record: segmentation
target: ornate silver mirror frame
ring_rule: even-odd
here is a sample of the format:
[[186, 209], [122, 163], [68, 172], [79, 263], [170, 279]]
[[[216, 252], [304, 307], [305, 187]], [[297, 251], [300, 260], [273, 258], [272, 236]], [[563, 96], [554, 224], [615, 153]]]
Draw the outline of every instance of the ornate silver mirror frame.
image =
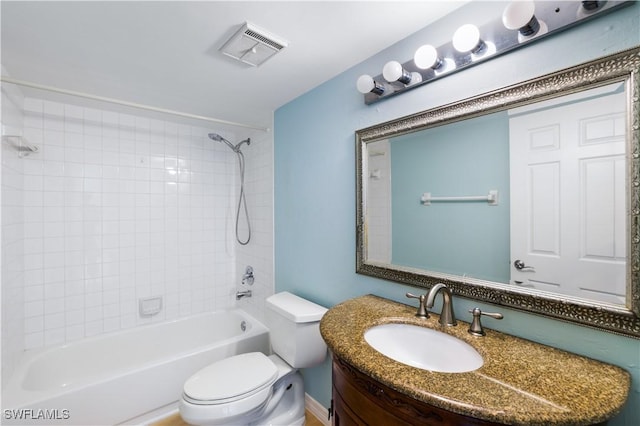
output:
[[[456, 295], [580, 324], [618, 334], [640, 338], [640, 46], [622, 52], [478, 96], [356, 131], [356, 272], [362, 274], [409, 285], [429, 288], [439, 282], [445, 283]], [[628, 240], [627, 285], [627, 308], [559, 295], [546, 294], [519, 289], [503, 284], [393, 265], [367, 262], [366, 251], [366, 228], [364, 188], [368, 143], [523, 105], [583, 90], [586, 86], [594, 87], [620, 81], [625, 82], [629, 101], [628, 110], [627, 188], [628, 210], [627, 220]]]

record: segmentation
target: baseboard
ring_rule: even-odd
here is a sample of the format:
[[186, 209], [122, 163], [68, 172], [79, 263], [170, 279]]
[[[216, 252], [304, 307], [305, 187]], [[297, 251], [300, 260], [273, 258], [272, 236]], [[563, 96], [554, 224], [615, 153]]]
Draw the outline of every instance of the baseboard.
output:
[[312, 414], [319, 419], [321, 423], [325, 426], [331, 426], [331, 422], [328, 418], [328, 409], [321, 404], [309, 395], [310, 394], [305, 393], [305, 408]]

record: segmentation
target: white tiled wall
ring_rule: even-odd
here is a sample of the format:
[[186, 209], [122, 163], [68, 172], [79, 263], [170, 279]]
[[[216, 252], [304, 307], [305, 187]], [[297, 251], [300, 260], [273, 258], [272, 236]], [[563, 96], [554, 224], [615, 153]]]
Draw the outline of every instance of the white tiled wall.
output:
[[392, 240], [390, 230], [392, 229], [391, 222], [392, 218], [391, 201], [391, 151], [389, 141], [385, 139], [368, 145], [368, 169], [369, 175], [365, 184], [367, 195], [366, 215], [367, 219], [367, 260], [385, 263], [391, 263], [392, 257]]
[[[225, 146], [207, 139], [208, 129], [146, 118], [139, 116], [30, 98], [25, 100], [24, 135], [41, 148], [40, 153], [21, 159], [24, 170], [24, 344], [27, 349], [67, 342], [152, 321], [162, 321], [235, 305], [236, 266], [233, 227], [238, 170], [236, 156]], [[146, 296], [164, 296], [164, 310], [151, 320], [138, 316], [138, 299]], [[271, 220], [271, 200], [266, 206], [255, 206], [254, 215], [268, 212], [267, 221]], [[272, 248], [268, 247], [265, 264], [270, 262]], [[270, 171], [252, 175], [259, 180]], [[256, 241], [264, 239], [257, 230]]]
[[[20, 143], [16, 140], [8, 141], [3, 140], [0, 153], [2, 162], [1, 189], [2, 208], [1, 212], [2, 226], [2, 242], [1, 246], [2, 256], [1, 292], [2, 308], [1, 332], [2, 358], [2, 384], [8, 379], [9, 373], [16, 363], [24, 349], [24, 305], [23, 284], [24, 222], [22, 213], [23, 199], [23, 162], [18, 156], [18, 152], [13, 143]], [[15, 86], [2, 84], [2, 135], [21, 135], [23, 122], [22, 110], [23, 98], [21, 93]]]

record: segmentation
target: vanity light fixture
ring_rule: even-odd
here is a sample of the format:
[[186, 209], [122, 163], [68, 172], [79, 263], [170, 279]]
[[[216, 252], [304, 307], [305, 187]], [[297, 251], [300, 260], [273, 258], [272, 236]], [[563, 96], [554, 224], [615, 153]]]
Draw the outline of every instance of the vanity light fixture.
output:
[[364, 74], [359, 77], [357, 81], [357, 88], [359, 92], [363, 94], [372, 93], [376, 95], [380, 95], [384, 94], [385, 90], [384, 86], [373, 79], [370, 75]]
[[405, 85], [410, 85], [418, 83], [422, 81], [422, 77], [420, 73], [416, 72], [410, 72], [403, 68], [403, 67], [399, 62], [395, 61], [390, 61], [385, 64], [383, 71], [383, 77], [387, 82], [392, 83], [397, 81]]
[[420, 69], [424, 70], [430, 68], [436, 70], [442, 67], [444, 63], [444, 60], [438, 56], [438, 51], [434, 46], [426, 44], [417, 49], [414, 55], [414, 62], [416, 66]]
[[383, 76], [386, 81], [391, 82], [399, 81], [400, 83], [407, 84], [411, 83], [411, 74], [405, 70], [399, 62], [395, 61], [390, 61], [385, 64], [383, 71]]
[[532, 1], [514, 1], [506, 7], [502, 15], [502, 21], [505, 27], [510, 30], [518, 30], [518, 40], [521, 43], [533, 37], [548, 33], [548, 28], [545, 22], [538, 20], [534, 13], [535, 11], [535, 3]]
[[480, 32], [477, 26], [470, 24], [465, 24], [458, 28], [454, 34], [452, 39], [452, 43], [455, 50], [461, 53], [465, 53], [469, 52], [477, 55], [486, 49], [486, 44], [480, 37]]
[[441, 57], [437, 49], [433, 46], [428, 44], [422, 46], [417, 49], [414, 55], [413, 64], [419, 69], [418, 73], [422, 75], [423, 70], [432, 71], [435, 76], [454, 70], [456, 66], [455, 62], [450, 58]]
[[625, 6], [633, 4], [635, 0], [578, 1], [554, 0], [515, 0], [504, 9], [502, 15], [480, 27], [470, 23], [463, 25], [455, 31], [452, 41], [437, 47], [426, 44], [419, 47], [411, 60], [403, 63], [394, 60], [386, 63], [381, 74], [377, 76], [363, 75], [359, 77], [356, 84], [358, 91], [362, 93], [366, 104], [370, 104], [414, 88], [487, 60], [548, 36]]
[[601, 5], [601, 4], [605, 2], [599, 1], [582, 1], [582, 5], [585, 10], [589, 11], [593, 11], [598, 9]]
[[480, 31], [477, 26], [470, 24], [465, 24], [457, 29], [453, 36], [452, 43], [453, 46], [456, 51], [463, 54], [470, 54], [472, 62], [482, 58], [496, 53], [496, 48], [494, 43], [490, 42], [485, 42], [480, 36]]
[[582, 1], [581, 3], [582, 7], [579, 8], [577, 12], [577, 16], [579, 19], [587, 17], [594, 14], [598, 13], [602, 7], [606, 4], [606, 1]]

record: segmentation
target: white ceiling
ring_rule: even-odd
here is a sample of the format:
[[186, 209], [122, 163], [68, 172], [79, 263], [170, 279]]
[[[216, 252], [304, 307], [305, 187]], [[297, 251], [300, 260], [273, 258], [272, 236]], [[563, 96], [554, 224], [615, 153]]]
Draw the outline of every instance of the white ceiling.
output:
[[[11, 77], [51, 86], [263, 127], [271, 127], [273, 110], [420, 29], [466, 3], [461, 1], [217, 1], [191, 2], [185, 1], [13, 2], [1, 1], [2, 64]], [[259, 67], [251, 67], [222, 55], [218, 49], [247, 20], [288, 41], [290, 45]]]

